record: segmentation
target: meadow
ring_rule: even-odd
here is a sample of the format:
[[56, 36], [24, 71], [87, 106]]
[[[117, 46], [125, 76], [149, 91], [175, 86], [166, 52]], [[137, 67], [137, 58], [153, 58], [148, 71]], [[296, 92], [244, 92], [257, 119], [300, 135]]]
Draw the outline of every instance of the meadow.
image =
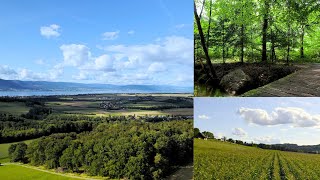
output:
[[320, 168], [318, 164], [320, 160], [320, 155], [316, 154], [312, 154], [289, 152], [273, 150], [267, 150], [254, 147], [249, 147], [226, 142], [222, 142], [218, 140], [210, 140], [194, 139], [194, 177], [199, 180], [206, 179], [274, 179], [278, 180], [289, 179], [320, 179]]
[[32, 169], [17, 165], [13, 165], [5, 164], [7, 165], [0, 166], [0, 179], [11, 180], [16, 180], [31, 179], [35, 180], [40, 179], [49, 180], [47, 179], [64, 180], [79, 179], [77, 178], [65, 177], [65, 176], [49, 173], [37, 170]]

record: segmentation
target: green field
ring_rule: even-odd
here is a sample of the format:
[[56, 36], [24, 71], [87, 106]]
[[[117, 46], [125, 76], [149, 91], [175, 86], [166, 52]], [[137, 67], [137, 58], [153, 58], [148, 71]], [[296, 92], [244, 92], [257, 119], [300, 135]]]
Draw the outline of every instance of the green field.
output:
[[20, 115], [21, 114], [26, 113], [28, 112], [30, 108], [25, 105], [25, 103], [21, 102], [0, 102], [0, 113], [3, 112], [10, 112], [12, 114], [16, 114]]
[[[12, 144], [19, 143], [17, 142], [13, 142], [15, 143], [10, 143], [0, 144], [0, 163], [9, 162], [8, 151], [9, 146]], [[34, 140], [29, 140], [25, 141], [22, 142], [25, 142], [27, 144], [29, 144]]]
[[319, 164], [320, 160], [320, 155], [279, 151], [273, 150], [267, 150], [224, 142], [216, 140], [208, 140], [194, 139], [194, 175], [195, 179], [246, 179], [244, 180], [253, 179], [302, 179], [320, 179], [320, 168]]
[[58, 180], [64, 180], [79, 179], [77, 178], [65, 177], [65, 176], [54, 174], [37, 170], [28, 168], [21, 166], [17, 165], [5, 164], [7, 165], [0, 166], [0, 179], [5, 180], [27, 180], [25, 179], [36, 180], [40, 179], [43, 180], [47, 180], [51, 179]]

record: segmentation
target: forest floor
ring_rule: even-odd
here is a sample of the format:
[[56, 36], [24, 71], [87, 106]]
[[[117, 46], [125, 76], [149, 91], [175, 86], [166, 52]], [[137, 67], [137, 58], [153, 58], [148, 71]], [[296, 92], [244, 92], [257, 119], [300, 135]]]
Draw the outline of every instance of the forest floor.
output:
[[[287, 76], [305, 67], [297, 65], [274, 64], [256, 63], [216, 63], [212, 65], [214, 69], [215, 69], [218, 81], [220, 82], [224, 76], [240, 68], [244, 73], [250, 77], [251, 82], [236, 91], [235, 95], [241, 95], [241, 94], [256, 88], [261, 87], [282, 78]], [[224, 88], [219, 85], [217, 86], [211, 86], [206, 74], [202, 69], [200, 64], [195, 64], [195, 96], [233, 96], [227, 93]]]
[[289, 96], [297, 97], [295, 96], [302, 97], [315, 97], [320, 96], [320, 64], [311, 64], [303, 66], [308, 66], [296, 72], [278, 80], [266, 85], [256, 89], [247, 92], [242, 96], [254, 96], [271, 97], [275, 96], [284, 97], [291, 97]]

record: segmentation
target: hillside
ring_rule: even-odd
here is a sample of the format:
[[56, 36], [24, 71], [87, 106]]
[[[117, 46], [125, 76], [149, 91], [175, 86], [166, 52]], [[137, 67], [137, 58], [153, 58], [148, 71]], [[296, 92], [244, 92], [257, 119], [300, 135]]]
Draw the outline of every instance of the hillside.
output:
[[135, 93], [147, 93], [145, 92], [156, 93], [167, 92], [174, 93], [189, 92], [193, 92], [193, 87], [183, 87], [164, 85], [123, 85], [101, 84], [87, 84], [67, 82], [58, 82], [36, 81], [28, 81], [12, 80], [8, 80], [0, 79], [0, 91], [82, 91], [87, 90], [104, 91], [112, 93], [122, 92]]
[[266, 150], [254, 147], [250, 147], [216, 140], [208, 140], [194, 139], [194, 175], [195, 179], [275, 179], [320, 179], [320, 167], [317, 165], [320, 160], [320, 155], [290, 152], [286, 152], [274, 150]]

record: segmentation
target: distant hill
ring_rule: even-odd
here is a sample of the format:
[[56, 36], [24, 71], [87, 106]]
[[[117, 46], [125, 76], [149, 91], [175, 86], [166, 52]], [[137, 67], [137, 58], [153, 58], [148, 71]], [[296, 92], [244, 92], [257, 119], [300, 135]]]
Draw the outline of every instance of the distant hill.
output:
[[277, 147], [282, 150], [298, 152], [316, 153], [320, 153], [320, 145], [305, 145], [289, 144], [275, 144], [271, 146], [276, 147]]
[[0, 91], [85, 91], [90, 90], [111, 92], [115, 93], [119, 92], [142, 93], [193, 93], [193, 87], [184, 87], [164, 85], [123, 85], [101, 84], [85, 84], [81, 83], [59, 82], [35, 81], [6, 80], [0, 79]]

